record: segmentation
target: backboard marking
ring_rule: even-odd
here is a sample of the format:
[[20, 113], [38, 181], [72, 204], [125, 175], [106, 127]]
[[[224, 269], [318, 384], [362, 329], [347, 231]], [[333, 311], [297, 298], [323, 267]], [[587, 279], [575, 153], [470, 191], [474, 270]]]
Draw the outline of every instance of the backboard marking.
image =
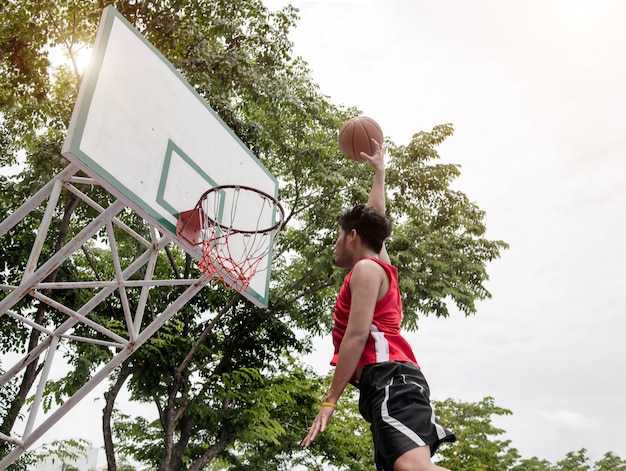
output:
[[[175, 235], [178, 213], [194, 208], [203, 193], [213, 186], [235, 184], [257, 188], [274, 197], [278, 196], [278, 182], [273, 176], [164, 56], [153, 46], [111, 5], [104, 9], [93, 52], [92, 61], [83, 80], [62, 152], [64, 156], [96, 180], [105, 188], [163, 231]], [[272, 252], [264, 262], [268, 269], [256, 274], [244, 296], [259, 306], [267, 306]], [[201, 251], [177, 237], [178, 244], [200, 261]], [[255, 217], [254, 208], [245, 208], [246, 216]], [[265, 222], [269, 228], [273, 223], [271, 214]]]
[[[216, 182], [172, 141], [168, 139], [168, 143], [159, 184], [156, 199], [157, 203], [167, 210], [172, 214], [179, 213], [170, 201], [174, 201], [179, 194], [172, 194], [172, 185], [168, 186], [168, 179], [171, 174], [186, 174], [192, 177], [194, 181], [187, 181], [183, 188], [177, 188], [177, 192], [184, 191], [189, 191], [189, 188], [208, 188], [217, 186]], [[200, 197], [192, 193], [191, 197]], [[164, 224], [169, 224], [169, 221], [164, 221]], [[183, 168], [187, 166], [191, 168]]]

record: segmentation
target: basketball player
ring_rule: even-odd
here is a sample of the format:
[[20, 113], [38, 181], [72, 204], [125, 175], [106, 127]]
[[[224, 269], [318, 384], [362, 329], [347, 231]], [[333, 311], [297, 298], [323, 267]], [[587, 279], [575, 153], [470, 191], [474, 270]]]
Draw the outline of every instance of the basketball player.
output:
[[429, 387], [420, 370], [409, 343], [399, 334], [402, 312], [397, 270], [391, 264], [383, 242], [391, 234], [391, 223], [385, 215], [385, 188], [384, 149], [373, 139], [375, 152], [372, 156], [362, 153], [375, 172], [371, 191], [367, 205], [358, 205], [341, 213], [338, 218], [340, 228], [333, 252], [333, 259], [338, 266], [350, 269], [339, 292], [334, 312], [334, 324], [332, 334], [335, 351], [331, 364], [336, 366], [331, 384], [324, 403], [300, 446], [309, 447], [319, 433], [324, 431], [347, 384], [352, 383], [360, 389], [359, 409], [363, 417], [370, 423], [374, 442], [377, 471], [407, 471], [446, 470], [432, 463], [431, 457], [443, 441], [455, 441], [455, 436], [439, 424], [433, 412], [429, 398]]

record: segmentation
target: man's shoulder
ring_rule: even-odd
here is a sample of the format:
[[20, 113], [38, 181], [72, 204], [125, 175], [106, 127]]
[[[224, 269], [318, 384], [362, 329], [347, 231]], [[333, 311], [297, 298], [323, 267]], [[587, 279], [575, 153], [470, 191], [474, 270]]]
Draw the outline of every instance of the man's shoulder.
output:
[[363, 258], [356, 262], [353, 268], [360, 264], [364, 266], [375, 267], [381, 267], [386, 268], [395, 269], [395, 267], [389, 263], [379, 258]]
[[370, 267], [379, 266], [381, 261], [379, 259], [373, 258], [363, 258], [359, 260], [358, 260], [353, 267], [353, 271], [357, 266], [366, 267]]
[[372, 273], [374, 272], [383, 274], [385, 271], [385, 265], [390, 266], [384, 262], [378, 259], [370, 258], [363, 258], [355, 263], [352, 269], [352, 274], [359, 273]]

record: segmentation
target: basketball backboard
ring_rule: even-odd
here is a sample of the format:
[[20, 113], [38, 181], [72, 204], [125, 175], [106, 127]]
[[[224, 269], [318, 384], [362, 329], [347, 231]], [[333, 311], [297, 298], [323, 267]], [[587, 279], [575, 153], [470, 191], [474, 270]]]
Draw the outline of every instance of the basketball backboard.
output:
[[[206, 190], [218, 185], [244, 185], [256, 188], [277, 198], [279, 183], [166, 58], [152, 45], [111, 5], [104, 9], [94, 48], [91, 63], [81, 86], [62, 154], [145, 218], [161, 229], [175, 236], [178, 214], [193, 208]], [[256, 305], [267, 307], [272, 250], [261, 263], [267, 268], [258, 270], [243, 295]], [[201, 251], [180, 237], [177, 242], [198, 261], [201, 257]], [[256, 208], [247, 205], [238, 209], [244, 217], [258, 219]], [[269, 214], [261, 223], [271, 227], [276, 216]]]

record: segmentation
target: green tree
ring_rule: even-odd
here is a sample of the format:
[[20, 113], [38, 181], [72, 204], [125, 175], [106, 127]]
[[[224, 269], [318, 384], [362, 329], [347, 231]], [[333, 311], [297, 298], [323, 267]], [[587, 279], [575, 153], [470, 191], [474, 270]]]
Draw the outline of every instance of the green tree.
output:
[[589, 465], [585, 464], [590, 460], [586, 455], [587, 451], [584, 448], [576, 452], [568, 452], [563, 460], [557, 462], [554, 468], [555, 471], [587, 471], [591, 469]]
[[623, 459], [611, 452], [606, 452], [603, 458], [596, 462], [593, 468], [594, 471], [626, 471], [626, 460]]
[[327, 390], [331, 377], [317, 378], [308, 371], [307, 376], [301, 379], [307, 380], [306, 387], [311, 391], [304, 391], [300, 387], [294, 402], [284, 404], [290, 409], [283, 416], [291, 416], [295, 419], [281, 425], [285, 428], [285, 433], [281, 435], [279, 441], [261, 440], [231, 448], [228, 452], [209, 466], [211, 471], [254, 471], [259, 469], [274, 471], [297, 468], [321, 471], [346, 471], [350, 470], [361, 471], [374, 469], [372, 441], [369, 428], [358, 412], [358, 390], [350, 387], [342, 398], [342, 403], [325, 432], [317, 438], [315, 450], [303, 449], [296, 445], [306, 436], [306, 427], [313, 419], [319, 408], [319, 398]]
[[[59, 169], [63, 159], [59, 153], [60, 143], [65, 133], [76, 94], [77, 76], [63, 66], [53, 78], [49, 73], [50, 63], [48, 59], [50, 48], [62, 42], [59, 34], [72, 34], [77, 43], [85, 39], [78, 24], [67, 30], [58, 23], [54, 28], [54, 17], [47, 13], [62, 10], [68, 13], [67, 5], [52, 5], [48, 2], [39, 2], [36, 13], [33, 8], [36, 2], [3, 2], [0, 26], [0, 151], [1, 165], [13, 165], [25, 155], [27, 166], [17, 178], [2, 178], [2, 196], [0, 203], [1, 214], [9, 214], [45, 183]], [[42, 213], [38, 210], [24, 219], [16, 231], [4, 238], [0, 252], [6, 268], [3, 273], [2, 282], [12, 286], [19, 284]], [[41, 369], [41, 363], [35, 361], [27, 367], [15, 394], [0, 416], [0, 431], [8, 434], [13, 427], [26, 400], [27, 395]], [[39, 340], [40, 333], [35, 330], [29, 332], [20, 324], [3, 317], [0, 323], [0, 333], [3, 337], [1, 353], [14, 352], [22, 353], [33, 348]], [[74, 197], [66, 193], [64, 203], [65, 215], [57, 214], [58, 239], [43, 249], [43, 258], [48, 257], [63, 245], [75, 201]], [[18, 314], [27, 315], [44, 325], [48, 315], [44, 307], [31, 300], [24, 300], [16, 309]], [[55, 271], [47, 281], [54, 281], [60, 271]]]
[[549, 461], [535, 457], [528, 459], [521, 459], [518, 464], [511, 468], [511, 471], [551, 471], [554, 469]]
[[[335, 141], [340, 123], [359, 110], [334, 106], [312, 81], [305, 61], [293, 55], [288, 34], [297, 22], [297, 11], [290, 6], [272, 13], [258, 0], [137, 1], [112, 2], [174, 65], [281, 182], [280, 199], [288, 209], [287, 222], [276, 247], [269, 309], [258, 309], [219, 286], [194, 299], [116, 372], [106, 393], [103, 424], [109, 469], [116, 469], [116, 448], [144, 463], [163, 470], [197, 469], [216, 464], [228, 469], [252, 469], [261, 462], [278, 469], [292, 461], [356, 470], [366, 465], [369, 451], [350, 439], [344, 429], [358, 426], [355, 408], [338, 417], [337, 431], [304, 455], [297, 442], [319, 406], [319, 380], [294, 360], [311, 348], [310, 337], [329, 329], [333, 299], [345, 273], [333, 266], [331, 253], [336, 231], [335, 216], [342, 207], [365, 201], [371, 177], [369, 167], [352, 163], [340, 155]], [[448, 303], [454, 303], [467, 315], [475, 313], [475, 300], [488, 298], [486, 264], [498, 257], [507, 244], [485, 239], [484, 213], [462, 193], [449, 188], [459, 173], [458, 166], [438, 163], [437, 147], [453, 133], [452, 125], [443, 125], [417, 133], [406, 147], [387, 142], [389, 211], [396, 227], [388, 248], [401, 273], [406, 328], [416, 329], [418, 314], [448, 316]], [[3, 164], [13, 164], [24, 154], [25, 166], [18, 176], [1, 179], [0, 207], [7, 215], [67, 164], [59, 153], [81, 78], [75, 65], [77, 53], [93, 40], [103, 1], [21, 0], [5, 3], [0, 24], [0, 141]], [[72, 395], [111, 354], [104, 346], [64, 343], [73, 370], [58, 383], [48, 385], [48, 405]], [[18, 284], [41, 213], [32, 213], [0, 246], [0, 253], [7, 269], [0, 274], [3, 285]], [[79, 280], [86, 276], [108, 279], [112, 270], [110, 254], [94, 242], [56, 271], [51, 280]], [[55, 216], [56, 240], [46, 246], [44, 256], [50, 256], [94, 214], [67, 191]], [[123, 386], [130, 388], [133, 400], [154, 403], [159, 417], [153, 424], [136, 417], [118, 417], [116, 430], [111, 426], [116, 396]], [[10, 433], [42, 364], [34, 361], [11, 398], [2, 407], [0, 431]], [[28, 351], [38, 341], [38, 334], [4, 318], [0, 328], [2, 351]], [[90, 313], [114, 332], [124, 323], [119, 299], [112, 296]], [[49, 325], [58, 325], [64, 317], [26, 298], [19, 312]], [[167, 257], [157, 262], [158, 274], [191, 277], [198, 268], [188, 262], [184, 273], [175, 272]], [[149, 300], [156, 310], [169, 304], [171, 289], [154, 289]], [[51, 46], [67, 52], [71, 65], [49, 66]], [[131, 261], [138, 248], [120, 234], [120, 258]], [[145, 233], [145, 224], [130, 211], [122, 215], [123, 221], [139, 233]], [[66, 292], [64, 301], [81, 305], [80, 292]], [[98, 190], [92, 197], [105, 207], [109, 196]], [[168, 256], [180, 261], [185, 255], [174, 246]], [[96, 336], [96, 332], [81, 327], [80, 336]]]
[[451, 184], [460, 174], [459, 165], [435, 163], [439, 158], [437, 147], [454, 134], [451, 124], [437, 126], [430, 132], [423, 131], [415, 134], [408, 146], [391, 147], [387, 183], [390, 197], [389, 212], [396, 222], [392, 239], [389, 244], [389, 252], [394, 264], [398, 266], [403, 298], [403, 308], [409, 314], [404, 327], [417, 328], [417, 312], [445, 317], [449, 315], [448, 306], [451, 302], [468, 315], [475, 312], [475, 300], [491, 297], [483, 284], [488, 278], [485, 266], [480, 260], [491, 260], [507, 245], [500, 241], [489, 241], [484, 238], [486, 230], [483, 220], [485, 214], [462, 193], [451, 189]]
[[492, 422], [492, 416], [510, 415], [512, 411], [496, 406], [493, 398], [487, 397], [477, 403], [457, 402], [450, 399], [441, 402], [435, 401], [436, 412], [441, 421], [455, 433], [458, 441], [451, 446], [444, 446], [439, 453], [442, 458], [437, 464], [450, 469], [469, 471], [500, 471], [510, 469], [520, 457], [519, 452], [511, 446], [510, 440], [502, 440], [498, 439], [505, 431], [494, 426]]

